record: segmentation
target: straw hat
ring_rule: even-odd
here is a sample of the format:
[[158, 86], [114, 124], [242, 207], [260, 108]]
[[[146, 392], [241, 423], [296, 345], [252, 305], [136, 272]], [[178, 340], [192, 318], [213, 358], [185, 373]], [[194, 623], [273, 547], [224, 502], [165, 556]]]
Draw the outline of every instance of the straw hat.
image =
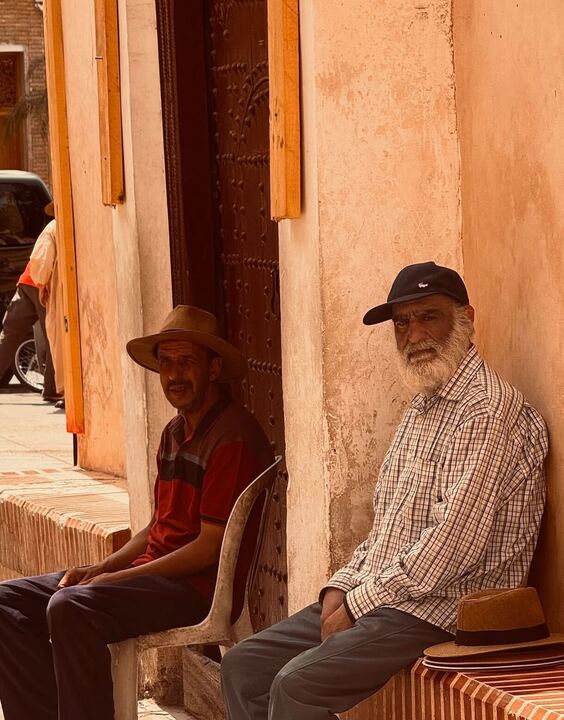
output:
[[158, 344], [164, 341], [188, 341], [210, 349], [223, 358], [223, 366], [219, 382], [228, 382], [239, 379], [247, 373], [247, 360], [233, 345], [225, 340], [221, 335], [218, 321], [214, 315], [194, 306], [178, 305], [168, 315], [161, 329], [158, 333], [130, 340], [126, 346], [127, 352], [134, 361], [143, 367], [154, 372], [159, 372], [157, 353]]
[[488, 654], [510, 649], [541, 647], [564, 643], [564, 634], [549, 633], [541, 603], [535, 588], [531, 587], [491, 589], [469, 594], [461, 598], [458, 606], [456, 635], [454, 642], [443, 643], [425, 649], [425, 656], [431, 658], [441, 658], [469, 656], [481, 654]]

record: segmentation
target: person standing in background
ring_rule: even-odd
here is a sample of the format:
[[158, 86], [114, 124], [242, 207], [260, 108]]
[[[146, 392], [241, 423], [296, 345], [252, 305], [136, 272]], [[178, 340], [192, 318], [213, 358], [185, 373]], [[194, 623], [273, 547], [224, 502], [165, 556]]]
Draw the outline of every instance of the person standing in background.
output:
[[[45, 328], [54, 371], [55, 394], [62, 396], [64, 391], [63, 360], [63, 343], [64, 329], [62, 291], [62, 286], [59, 280], [56, 234], [56, 219], [52, 219], [46, 226], [39, 236], [31, 253], [29, 267], [31, 277], [38, 289], [40, 303], [45, 309]], [[54, 203], [50, 202], [45, 209], [46, 214], [54, 218]], [[64, 398], [55, 403], [57, 407], [64, 408]]]
[[[44, 305], [40, 302], [39, 291], [32, 277], [30, 270], [31, 261], [30, 259], [18, 281], [15, 293], [4, 315], [2, 330], [0, 334], [0, 378], [12, 366], [17, 348], [28, 336], [35, 322], [39, 321], [44, 334], [47, 338], [45, 323], [46, 313]], [[57, 392], [53, 362], [47, 341], [43, 392], [41, 397], [48, 402], [56, 402], [62, 398]], [[44, 210], [48, 214], [53, 215], [53, 203], [49, 203]]]

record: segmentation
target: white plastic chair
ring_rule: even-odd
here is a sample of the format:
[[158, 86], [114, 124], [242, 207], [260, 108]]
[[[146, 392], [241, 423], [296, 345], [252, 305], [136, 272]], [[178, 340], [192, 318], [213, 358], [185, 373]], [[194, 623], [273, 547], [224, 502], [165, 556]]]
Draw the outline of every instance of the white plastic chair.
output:
[[[218, 644], [223, 654], [229, 647], [253, 634], [249, 604], [249, 595], [254, 578], [265, 531], [265, 523], [276, 473], [275, 469], [282, 457], [277, 455], [274, 462], [249, 485], [238, 498], [228, 519], [222, 543], [215, 590], [210, 610], [206, 618], [196, 625], [168, 630], [138, 637], [110, 645], [112, 657], [112, 672], [114, 691], [114, 720], [137, 720], [137, 674], [139, 653], [144, 649], [171, 646], [181, 646]], [[235, 573], [239, 551], [247, 521], [252, 509], [262, 494], [264, 499], [258, 534], [253, 556], [246, 579], [243, 604], [239, 617], [232, 624], [231, 619]]]

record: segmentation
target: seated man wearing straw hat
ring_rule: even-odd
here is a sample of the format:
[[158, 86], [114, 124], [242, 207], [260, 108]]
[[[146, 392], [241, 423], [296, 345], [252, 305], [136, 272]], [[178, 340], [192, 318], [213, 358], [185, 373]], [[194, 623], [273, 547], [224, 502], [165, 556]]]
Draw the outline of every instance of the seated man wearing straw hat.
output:
[[155, 488], [155, 512], [148, 525], [119, 550], [98, 564], [48, 575], [0, 583], [0, 699], [6, 720], [114, 720], [109, 651], [106, 644], [157, 631], [194, 624], [204, 619], [211, 603], [225, 523], [238, 496], [274, 457], [268, 440], [253, 415], [230, 399], [221, 384], [243, 377], [247, 363], [237, 349], [221, 337], [215, 316], [191, 306], [177, 306], [168, 317], [160, 333], [131, 340], [126, 348], [135, 362], [159, 374], [163, 390], [170, 403], [180, 412], [164, 428], [157, 459], [158, 472]]
[[375, 692], [395, 674], [418, 658], [426, 647], [452, 640], [458, 600], [465, 594], [485, 588], [517, 587], [525, 582], [539, 530], [545, 495], [543, 465], [547, 450], [547, 434], [543, 420], [516, 389], [500, 378], [481, 358], [472, 343], [474, 314], [464, 283], [456, 272], [429, 262], [405, 267], [394, 281], [387, 302], [368, 311], [363, 321], [369, 325], [392, 320], [401, 375], [415, 394], [386, 453], [375, 489], [373, 528], [346, 565], [336, 572], [321, 591], [320, 600], [279, 624], [245, 640], [225, 654], [222, 663], [223, 690], [230, 720], [330, 720]]

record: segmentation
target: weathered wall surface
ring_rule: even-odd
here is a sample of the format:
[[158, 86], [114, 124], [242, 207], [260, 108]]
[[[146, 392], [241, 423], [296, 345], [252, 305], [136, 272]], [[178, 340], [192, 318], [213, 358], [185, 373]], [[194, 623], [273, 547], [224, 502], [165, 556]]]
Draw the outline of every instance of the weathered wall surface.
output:
[[153, 483], [156, 472], [155, 458], [162, 429], [175, 412], [163, 395], [158, 376], [142, 369], [131, 360], [124, 350], [127, 340], [133, 337], [158, 331], [172, 306], [171, 282], [159, 69], [154, 0], [121, 0], [119, 4], [124, 152], [126, 202], [115, 210], [113, 229], [117, 283], [121, 289], [118, 311], [121, 366], [124, 382], [123, 406], [124, 422], [128, 430], [125, 449], [132, 526], [134, 530], [146, 525], [152, 511]]
[[120, 350], [117, 341], [117, 309], [121, 292], [116, 283], [115, 261], [112, 237], [112, 209], [102, 205], [98, 117], [98, 95], [95, 64], [94, 5], [87, 0], [63, 3], [63, 26], [72, 189], [73, 194], [82, 359], [86, 434], [79, 436], [79, 459], [82, 467], [125, 476], [124, 439]]
[[290, 482], [288, 532], [290, 610], [313, 600], [330, 571], [342, 563], [369, 528], [372, 518], [371, 499], [378, 468], [404, 406], [407, 395], [397, 379], [391, 326], [363, 327], [362, 317], [366, 309], [383, 300], [396, 273], [405, 264], [432, 259], [460, 268], [459, 167], [454, 100], [450, 1], [438, 0], [419, 6], [405, 0], [357, 0], [353, 3], [301, 2], [301, 30], [306, 206], [301, 221], [284, 223], [281, 234], [285, 416]]
[[545, 0], [541, 9], [533, 3], [504, 0], [455, 0], [454, 7], [456, 85], [462, 165], [463, 245], [465, 271], [471, 298], [476, 308], [479, 344], [490, 363], [524, 392], [547, 420], [551, 436], [549, 471], [549, 500], [533, 581], [539, 583], [553, 630], [564, 630], [564, 526], [558, 520], [564, 511], [564, 342], [564, 202], [561, 195], [564, 184], [564, 155], [561, 148], [564, 135], [564, 66], [561, 59], [564, 42], [564, 6], [561, 0]]
[[96, 76], [94, 8], [87, 0], [63, 3], [63, 13], [70, 152], [75, 221], [86, 432], [79, 440], [81, 466], [127, 476], [133, 530], [145, 525], [150, 518], [156, 453], [162, 428], [174, 412], [164, 398], [157, 376], [136, 366], [126, 354], [125, 345], [130, 338], [157, 330], [172, 304], [158, 56], [154, 1], [148, 0], [119, 0], [120, 65], [125, 186], [125, 203], [112, 208], [104, 206], [101, 199], [97, 80]]

